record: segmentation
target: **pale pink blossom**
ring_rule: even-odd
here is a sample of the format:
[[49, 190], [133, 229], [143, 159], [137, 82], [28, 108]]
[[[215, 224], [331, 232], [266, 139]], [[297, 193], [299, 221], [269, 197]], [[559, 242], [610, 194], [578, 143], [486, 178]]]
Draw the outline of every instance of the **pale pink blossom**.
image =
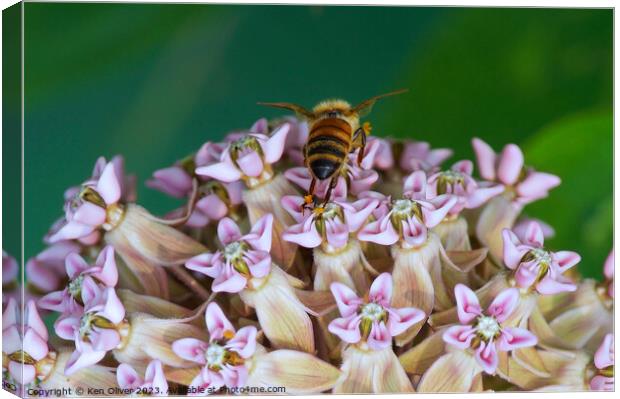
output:
[[391, 347], [393, 337], [399, 335], [415, 324], [423, 320], [426, 316], [424, 312], [415, 308], [395, 308], [391, 307], [393, 284], [391, 274], [383, 273], [375, 279], [370, 288], [367, 299], [360, 298], [354, 291], [345, 285], [337, 282], [332, 283], [330, 288], [342, 317], [333, 320], [328, 327], [329, 331], [339, 337], [348, 344], [366, 343], [371, 350], [379, 350]]
[[604, 338], [600, 346], [597, 350], [594, 356], [594, 365], [597, 370], [597, 375], [590, 380], [590, 388], [595, 391], [614, 391], [614, 383], [613, 368], [615, 363], [614, 354], [614, 338], [613, 334], [607, 334]]
[[547, 197], [549, 190], [559, 185], [561, 181], [559, 177], [551, 174], [536, 171], [532, 168], [524, 167], [524, 157], [520, 148], [514, 144], [507, 144], [504, 148], [501, 154], [496, 154], [492, 148], [485, 142], [475, 137], [472, 141], [473, 148], [476, 154], [479, 171], [482, 178], [488, 181], [495, 182], [503, 185], [506, 189], [510, 188], [510, 192], [514, 195], [513, 201], [522, 204], [530, 203], [539, 199]]
[[539, 224], [543, 232], [544, 239], [553, 238], [555, 235], [555, 231], [552, 226], [543, 221], [539, 219], [535, 218], [524, 217], [519, 219], [516, 224], [512, 227], [512, 231], [520, 238], [525, 237], [526, 232], [531, 222], [535, 222]]
[[272, 238], [273, 214], [267, 214], [258, 220], [247, 235], [242, 235], [237, 224], [231, 218], [224, 218], [218, 223], [217, 233], [219, 240], [224, 248], [213, 253], [204, 253], [190, 259], [186, 264], [187, 268], [207, 275], [213, 278], [212, 288], [214, 292], [222, 292], [237, 293], [246, 288], [248, 280], [252, 278], [263, 278], [269, 274], [272, 262], [270, 253]]
[[99, 254], [93, 266], [89, 265], [78, 253], [71, 253], [66, 257], [65, 262], [66, 273], [69, 278], [69, 282], [64, 290], [49, 293], [39, 300], [38, 304], [41, 308], [55, 311], [65, 314], [81, 314], [83, 310], [83, 304], [90, 302], [100, 292], [103, 287], [115, 287], [118, 281], [118, 273], [115, 258], [115, 252], [113, 246], [106, 246]]
[[[394, 166], [395, 162], [392, 150], [392, 144], [389, 140], [376, 137], [368, 137], [360, 167], [363, 169], [376, 169], [389, 172]], [[350, 158], [352, 162], [357, 162], [357, 158], [358, 154], [361, 149], [359, 149], [351, 154]]]
[[499, 361], [498, 351], [506, 352], [521, 348], [537, 345], [537, 337], [526, 329], [508, 326], [504, 325], [516, 308], [520, 299], [518, 288], [509, 288], [499, 293], [484, 313], [475, 293], [469, 287], [459, 283], [455, 287], [455, 294], [458, 318], [461, 324], [450, 327], [443, 333], [443, 340], [454, 347], [465, 350], [471, 348], [474, 352], [474, 357], [486, 373], [495, 374]]
[[299, 119], [293, 116], [285, 116], [277, 121], [279, 124], [284, 123], [288, 123], [290, 126], [290, 130], [285, 145], [285, 152], [290, 161], [294, 164], [300, 166], [304, 165], [304, 159], [303, 148], [308, 138], [309, 130], [309, 126], [307, 121]]
[[13, 257], [3, 250], [2, 253], [2, 284], [3, 286], [14, 283], [17, 283], [17, 279], [19, 271], [19, 265], [14, 257]]
[[31, 300], [27, 304], [23, 321], [23, 337], [22, 335], [21, 312], [15, 299], [10, 299], [4, 312], [2, 321], [3, 331], [2, 345], [3, 357], [8, 360], [8, 364], [4, 365], [15, 382], [26, 385], [35, 381], [38, 376], [37, 363], [48, 356], [49, 351], [48, 344], [48, 331], [36, 308], [35, 302]]
[[116, 204], [122, 199], [122, 176], [117, 176], [115, 163], [109, 162], [105, 167], [98, 178], [87, 182], [83, 184], [81, 190], [75, 194], [72, 198], [65, 202], [65, 223], [48, 239], [53, 243], [63, 240], [84, 238], [91, 235], [101, 228], [107, 222], [107, 208]]
[[351, 203], [340, 200], [333, 200], [324, 205], [312, 204], [308, 207], [301, 209], [305, 204], [303, 197], [293, 196], [284, 196], [281, 201], [283, 208], [291, 214], [297, 223], [287, 228], [282, 237], [286, 240], [307, 248], [313, 248], [322, 244], [334, 249], [342, 248], [348, 243], [350, 234], [359, 230], [379, 203], [378, 199], [370, 198], [364, 198]]
[[485, 186], [478, 184], [472, 176], [473, 168], [473, 162], [466, 160], [455, 163], [449, 170], [435, 173], [428, 178], [428, 193], [429, 199], [439, 195], [448, 195], [455, 198], [456, 202], [449, 212], [450, 215], [458, 215], [465, 208], [470, 209], [479, 207], [493, 197], [500, 194], [504, 191], [504, 187], [500, 185], [495, 185]]
[[151, 360], [148, 365], [145, 372], [144, 378], [141, 378], [137, 372], [128, 364], [123, 363], [118, 366], [116, 373], [118, 385], [121, 389], [130, 391], [138, 395], [168, 396], [168, 383], [164, 374], [162, 364], [160, 360]]
[[67, 276], [65, 269], [65, 258], [72, 253], [79, 253], [82, 247], [77, 243], [73, 241], [61, 241], [53, 244], [34, 257], [28, 260], [25, 267], [25, 273], [29, 285], [36, 287], [37, 291], [47, 293], [60, 289], [63, 286]]
[[371, 196], [380, 200], [379, 205], [373, 214], [376, 220], [365, 225], [358, 234], [358, 238], [363, 241], [369, 241], [384, 245], [392, 245], [400, 240], [407, 246], [418, 246], [426, 242], [429, 228], [435, 227], [445, 218], [456, 202], [456, 198], [449, 195], [439, 195], [432, 199], [427, 199], [427, 186], [426, 175], [424, 171], [416, 171], [406, 178], [403, 189], [404, 193], [403, 198], [394, 200], [379, 193], [364, 193], [364, 198]]
[[256, 341], [257, 331], [254, 326], [247, 326], [236, 331], [232, 324], [226, 317], [217, 303], [209, 303], [205, 314], [207, 328], [209, 332], [209, 342], [205, 342], [195, 338], [183, 338], [172, 343], [172, 350], [180, 357], [203, 366], [200, 372], [194, 379], [190, 385], [190, 390], [199, 395], [206, 392], [211, 393], [224, 386], [231, 387], [237, 387], [245, 385], [249, 371], [245, 362], [254, 355], [257, 345]]
[[229, 183], [240, 180], [243, 178], [251, 178], [272, 177], [263, 175], [273, 173], [265, 166], [275, 163], [281, 158], [284, 148], [285, 141], [289, 130], [289, 124], [284, 124], [275, 131], [269, 136], [264, 134], [254, 133], [243, 135], [229, 144], [221, 154], [218, 162], [199, 167], [195, 171], [196, 174]]
[[118, 329], [125, 316], [125, 309], [113, 288], [108, 287], [102, 288], [94, 284], [93, 289], [93, 296], [88, 298], [84, 305], [84, 311], [80, 314], [72, 314], [59, 318], [54, 325], [55, 332], [62, 339], [75, 341], [76, 348], [66, 365], [65, 374], [70, 375], [83, 368], [98, 363], [105, 355], [109, 351], [117, 348], [121, 341], [121, 336]]
[[514, 277], [518, 286], [522, 288], [534, 287], [540, 294], [547, 295], [576, 290], [576, 285], [568, 278], [562, 274], [577, 264], [582, 259], [577, 253], [570, 251], [551, 252], [544, 248], [544, 236], [542, 227], [536, 222], [531, 222], [522, 237], [518, 237], [514, 232], [508, 229], [503, 229], [503, 259], [506, 266], [514, 272]]
[[430, 144], [426, 142], [408, 141], [404, 141], [403, 147], [399, 162], [399, 165], [402, 170], [409, 172], [420, 170], [430, 173], [435, 172], [443, 161], [452, 156], [452, 150], [443, 148], [435, 149], [431, 149]]

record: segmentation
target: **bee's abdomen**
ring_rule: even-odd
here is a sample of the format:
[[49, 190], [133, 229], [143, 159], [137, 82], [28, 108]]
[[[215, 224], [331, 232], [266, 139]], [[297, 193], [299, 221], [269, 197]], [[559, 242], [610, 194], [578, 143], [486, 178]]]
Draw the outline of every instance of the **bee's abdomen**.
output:
[[343, 165], [350, 150], [351, 140], [351, 127], [346, 121], [336, 118], [327, 118], [319, 121], [312, 126], [305, 152], [307, 164], [313, 173], [318, 179], [323, 180], [330, 177]]

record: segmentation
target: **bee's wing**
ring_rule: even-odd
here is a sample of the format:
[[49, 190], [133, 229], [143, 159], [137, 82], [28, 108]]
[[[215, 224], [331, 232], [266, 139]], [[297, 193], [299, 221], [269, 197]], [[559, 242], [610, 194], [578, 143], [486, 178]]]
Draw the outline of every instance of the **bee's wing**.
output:
[[376, 101], [382, 98], [395, 95], [404, 93], [408, 91], [408, 89], [402, 89], [375, 96], [361, 102], [350, 110], [349, 113], [356, 113], [361, 116], [365, 115], [371, 111], [372, 107]]
[[312, 112], [299, 105], [291, 103], [281, 102], [269, 103], [271, 102], [259, 102], [257, 104], [271, 107], [280, 108], [291, 110], [297, 114], [306, 118], [311, 118], [314, 116]]

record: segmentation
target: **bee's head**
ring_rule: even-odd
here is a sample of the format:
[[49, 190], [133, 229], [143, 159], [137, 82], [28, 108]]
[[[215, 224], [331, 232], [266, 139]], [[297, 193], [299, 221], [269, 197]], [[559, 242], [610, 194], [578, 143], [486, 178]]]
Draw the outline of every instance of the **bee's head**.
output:
[[312, 112], [315, 116], [319, 118], [324, 117], [340, 117], [349, 113], [351, 109], [351, 105], [347, 102], [343, 100], [337, 99], [333, 99], [331, 100], [326, 100], [319, 103], [314, 107]]

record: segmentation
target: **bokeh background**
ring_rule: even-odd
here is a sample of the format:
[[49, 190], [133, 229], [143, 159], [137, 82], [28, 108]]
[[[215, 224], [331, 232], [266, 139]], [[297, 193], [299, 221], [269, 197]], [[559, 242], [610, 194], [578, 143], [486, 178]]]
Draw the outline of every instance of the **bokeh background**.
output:
[[[577, 250], [583, 257], [581, 272], [599, 277], [602, 264], [612, 245], [613, 141], [612, 106], [612, 10], [354, 7], [251, 6], [27, 3], [25, 7], [25, 255], [32, 256], [43, 248], [41, 238], [62, 211], [62, 191], [88, 177], [97, 156], [125, 155], [127, 169], [140, 177], [139, 202], [159, 214], [179, 204], [142, 184], [154, 171], [197, 149], [205, 141], [218, 139], [232, 129], [249, 127], [259, 116], [277, 116], [279, 111], [257, 107], [256, 101], [292, 101], [310, 106], [325, 97], [339, 96], [355, 102], [392, 89], [409, 88], [410, 92], [377, 105], [370, 117], [377, 135], [412, 138], [455, 149], [454, 161], [473, 157], [470, 141], [474, 135], [483, 138], [497, 150], [510, 141], [523, 147], [528, 165], [562, 176], [563, 183], [549, 198], [526, 208], [526, 214], [544, 219], [556, 229], [558, 235], [548, 243], [549, 248]], [[19, 241], [5, 235], [5, 248], [18, 254]]]

